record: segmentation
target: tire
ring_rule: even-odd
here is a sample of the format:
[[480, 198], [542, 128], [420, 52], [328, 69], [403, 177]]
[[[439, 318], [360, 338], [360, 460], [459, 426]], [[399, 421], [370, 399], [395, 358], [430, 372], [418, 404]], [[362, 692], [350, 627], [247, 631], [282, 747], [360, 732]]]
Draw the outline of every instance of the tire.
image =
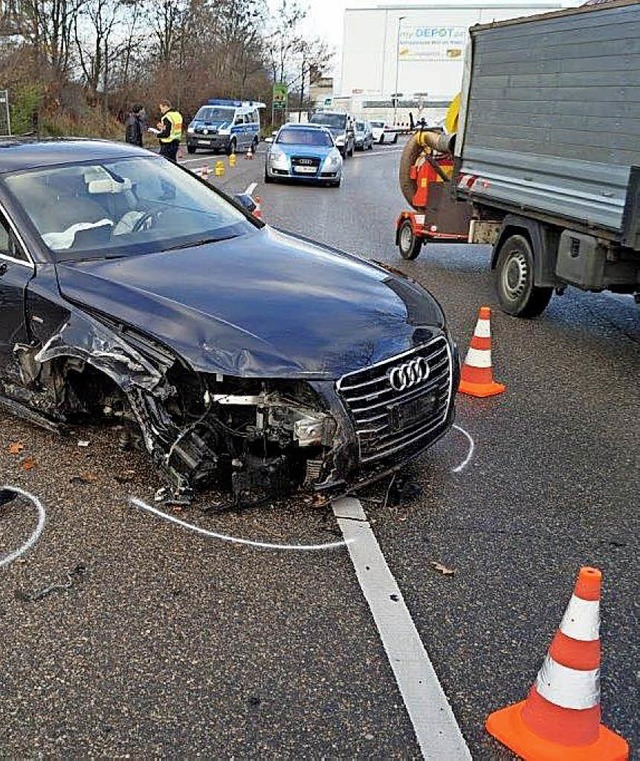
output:
[[372, 150], [373, 148], [373, 140], [371, 140], [367, 148], [368, 150]]
[[237, 143], [234, 137], [230, 142], [228, 146], [226, 148], [226, 154], [229, 155], [235, 154], [237, 151]]
[[267, 169], [265, 167], [264, 178], [264, 183], [266, 184], [270, 184], [275, 182], [274, 178], [268, 175]]
[[405, 219], [401, 224], [398, 231], [398, 248], [403, 259], [408, 260], [413, 260], [417, 258], [420, 253], [423, 241], [414, 235], [410, 219]]
[[334, 181], [329, 182], [328, 185], [329, 187], [334, 188], [339, 188], [341, 185], [341, 178], [340, 180]]
[[392, 142], [393, 144], [397, 144], [398, 140], [398, 134], [396, 133]]
[[529, 242], [523, 235], [512, 235], [505, 240], [500, 249], [495, 271], [497, 295], [503, 311], [514, 316], [529, 318], [539, 316], [547, 306], [553, 293], [553, 288], [534, 286], [534, 256]]
[[384, 134], [381, 134], [381, 135], [378, 142], [379, 145], [383, 145], [384, 143]]
[[195, 154], [196, 152], [196, 147], [191, 145], [187, 145], [187, 152], [190, 154]]

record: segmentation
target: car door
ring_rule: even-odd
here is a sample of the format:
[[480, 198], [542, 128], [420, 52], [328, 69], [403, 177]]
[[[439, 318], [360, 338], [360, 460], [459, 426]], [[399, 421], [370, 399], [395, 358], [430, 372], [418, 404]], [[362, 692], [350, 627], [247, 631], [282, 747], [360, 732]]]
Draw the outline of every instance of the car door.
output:
[[17, 369], [15, 361], [14, 348], [16, 344], [26, 342], [28, 333], [25, 318], [25, 298], [27, 285], [34, 273], [33, 266], [4, 214], [0, 210], [0, 378], [16, 377]]

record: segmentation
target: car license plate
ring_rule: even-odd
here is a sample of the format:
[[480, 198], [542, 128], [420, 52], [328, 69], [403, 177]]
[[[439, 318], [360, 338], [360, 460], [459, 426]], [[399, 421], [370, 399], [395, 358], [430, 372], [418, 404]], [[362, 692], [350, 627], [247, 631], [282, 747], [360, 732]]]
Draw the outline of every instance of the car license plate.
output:
[[437, 394], [430, 394], [415, 398], [409, 401], [392, 404], [388, 406], [390, 424], [393, 430], [397, 431], [409, 426], [419, 424], [433, 415], [437, 404]]
[[296, 166], [293, 170], [299, 173], [315, 174], [317, 170], [316, 169], [315, 167], [309, 166]]

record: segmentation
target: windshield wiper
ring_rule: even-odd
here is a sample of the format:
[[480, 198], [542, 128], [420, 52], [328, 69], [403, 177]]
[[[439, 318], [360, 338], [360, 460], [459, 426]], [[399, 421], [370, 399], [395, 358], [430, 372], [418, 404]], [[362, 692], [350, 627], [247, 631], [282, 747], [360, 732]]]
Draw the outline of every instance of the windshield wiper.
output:
[[167, 248], [161, 249], [162, 252], [171, 251], [188, 248], [201, 246], [204, 245], [234, 238], [239, 237], [236, 233], [231, 235], [212, 237], [200, 239], [193, 242], [188, 242], [175, 245]]

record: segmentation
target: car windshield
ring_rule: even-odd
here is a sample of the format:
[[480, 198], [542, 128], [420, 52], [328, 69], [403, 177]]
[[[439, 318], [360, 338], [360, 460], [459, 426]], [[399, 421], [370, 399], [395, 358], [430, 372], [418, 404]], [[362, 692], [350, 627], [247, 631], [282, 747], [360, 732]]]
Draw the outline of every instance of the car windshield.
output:
[[383, 128], [384, 126], [384, 122], [380, 121], [371, 121], [370, 123], [373, 128]]
[[123, 257], [184, 247], [236, 237], [252, 229], [252, 225], [243, 214], [207, 185], [170, 162], [153, 156], [78, 163], [10, 174], [5, 181], [10, 192], [21, 206], [45, 245], [58, 261], [92, 258]]
[[294, 129], [282, 129], [279, 134], [276, 141], [278, 144], [316, 146], [329, 147], [333, 145], [333, 141], [330, 135], [323, 130], [317, 129], [302, 129], [296, 128]]
[[215, 123], [231, 122], [234, 116], [235, 110], [231, 108], [219, 107], [203, 106], [198, 111], [194, 120]]
[[356, 122], [356, 129], [359, 131], [365, 131], [365, 124], [362, 122]]
[[324, 125], [334, 129], [344, 129], [346, 126], [346, 114], [317, 113], [312, 115], [310, 122], [312, 123]]

